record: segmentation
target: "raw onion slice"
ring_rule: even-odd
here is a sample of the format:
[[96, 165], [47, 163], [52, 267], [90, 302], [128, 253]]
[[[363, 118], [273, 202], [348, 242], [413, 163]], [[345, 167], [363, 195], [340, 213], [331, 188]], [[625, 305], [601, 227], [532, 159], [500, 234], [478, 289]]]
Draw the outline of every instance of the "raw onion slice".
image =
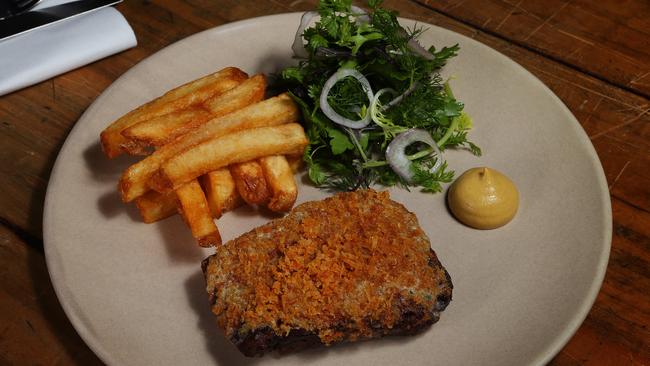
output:
[[379, 105], [379, 98], [385, 93], [397, 94], [395, 90], [391, 88], [383, 88], [376, 92], [370, 104], [369, 112], [371, 115], [371, 119], [377, 124], [381, 126], [383, 124], [377, 120], [377, 116], [387, 109], [387, 105]]
[[329, 104], [327, 98], [332, 87], [341, 80], [347, 77], [354, 77], [360, 83], [368, 98], [369, 102], [373, 102], [374, 95], [369, 82], [365, 77], [365, 76], [355, 69], [340, 69], [329, 78], [324, 85], [319, 99], [320, 107], [326, 116], [334, 122], [340, 125], [354, 129], [360, 129], [365, 127], [371, 122], [371, 115], [370, 110], [367, 110], [364, 118], [360, 120], [352, 120], [344, 117], [337, 113]]
[[367, 12], [363, 9], [357, 6], [353, 5], [351, 7], [352, 12], [353, 12], [360, 15], [356, 15], [356, 19], [357, 23], [370, 23], [370, 18]]
[[[407, 46], [410, 50], [424, 58], [428, 60], [434, 60], [435, 56], [422, 46], [416, 39], [411, 37], [407, 42]], [[402, 27], [399, 31], [399, 35], [406, 37], [408, 36], [407, 32]]]
[[408, 41], [407, 46], [410, 50], [428, 60], [434, 60], [435, 58], [436, 57], [432, 54], [421, 45], [416, 39], [412, 38]]
[[385, 93], [397, 94], [395, 90], [391, 88], [385, 88], [380, 90], [375, 93], [374, 98], [371, 103], [371, 107], [374, 115], [377, 112], [382, 112], [387, 110], [400, 103], [402, 100], [413, 92], [417, 86], [417, 83], [413, 83], [405, 92], [391, 100], [391, 101], [385, 104], [378, 108], [379, 104], [379, 98]]
[[413, 84], [403, 93], [397, 97], [392, 100], [383, 107], [384, 110], [392, 107], [400, 103], [402, 100], [413, 92], [417, 86], [417, 82], [413, 82]]
[[[307, 27], [313, 18], [319, 15], [317, 11], [307, 11], [302, 15], [300, 24], [298, 28], [294, 37], [294, 41], [292, 47], [293, 52], [296, 57], [304, 58], [308, 58], [309, 55], [307, 51], [303, 42], [302, 36], [304, 31]], [[357, 23], [370, 23], [370, 18], [367, 12], [363, 9], [357, 6], [352, 5], [351, 10], [356, 14], [356, 19]]]
[[413, 173], [411, 170], [412, 161], [408, 157], [405, 151], [406, 147], [416, 142], [421, 142], [429, 145], [437, 156], [436, 162], [430, 171], [435, 172], [442, 166], [442, 162], [441, 153], [436, 143], [427, 131], [420, 129], [411, 129], [396, 136], [386, 149], [386, 159], [392, 170], [409, 183], [412, 183]]
[[308, 11], [302, 15], [300, 24], [296, 32], [292, 46], [293, 53], [296, 57], [307, 58], [309, 55], [307, 51], [303, 42], [302, 35], [304, 31], [314, 17], [315, 17], [319, 14], [315, 11]]

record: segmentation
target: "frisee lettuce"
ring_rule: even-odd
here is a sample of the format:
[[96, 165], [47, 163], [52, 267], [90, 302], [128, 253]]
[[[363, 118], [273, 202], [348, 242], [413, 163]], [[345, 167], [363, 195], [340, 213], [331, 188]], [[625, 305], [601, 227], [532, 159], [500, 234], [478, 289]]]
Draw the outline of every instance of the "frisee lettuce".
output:
[[[413, 179], [409, 184], [391, 170], [384, 158], [386, 146], [401, 131], [411, 128], [419, 128], [428, 131], [442, 150], [452, 148], [465, 148], [477, 156], [481, 154], [480, 148], [466, 138], [473, 121], [463, 110], [464, 104], [455, 98], [448, 83], [444, 82], [439, 72], [448, 60], [458, 54], [459, 46], [455, 45], [437, 50], [432, 46], [428, 50], [434, 57], [427, 59], [411, 50], [409, 41], [418, 37], [425, 29], [405, 29], [399, 24], [396, 13], [380, 7], [382, 0], [368, 0], [370, 22], [357, 21], [360, 14], [353, 12], [351, 0], [321, 0], [318, 7], [320, 18], [314, 26], [305, 29], [303, 36], [309, 57], [293, 67], [286, 68], [279, 76], [276, 86], [287, 90], [300, 107], [304, 118], [304, 124], [310, 143], [303, 156], [308, 168], [308, 176], [315, 185], [338, 190], [351, 190], [376, 184], [386, 185], [419, 186], [425, 192], [440, 192], [443, 184], [453, 180], [454, 172], [448, 169], [446, 162], [434, 173], [429, 168], [441, 157], [411, 150]], [[370, 82], [375, 92], [383, 88], [392, 88], [400, 95], [413, 86], [413, 91], [399, 103], [384, 111], [378, 116], [380, 123], [373, 123], [359, 131], [346, 128], [330, 121], [320, 109], [319, 98], [326, 80], [341, 67], [353, 67], [363, 73]], [[351, 77], [337, 83], [328, 94], [328, 102], [341, 116], [358, 120], [368, 112], [370, 102], [357, 81]], [[387, 93], [379, 102], [386, 103], [394, 96]]]

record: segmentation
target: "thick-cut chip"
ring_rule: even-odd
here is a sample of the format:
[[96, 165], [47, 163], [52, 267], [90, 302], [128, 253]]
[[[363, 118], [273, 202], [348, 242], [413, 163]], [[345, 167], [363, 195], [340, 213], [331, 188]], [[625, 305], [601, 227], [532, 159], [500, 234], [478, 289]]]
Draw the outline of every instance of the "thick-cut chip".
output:
[[120, 133], [125, 129], [140, 122], [184, 109], [199, 104], [216, 95], [220, 94], [237, 86], [247, 78], [247, 74], [237, 68], [229, 67], [217, 72], [185, 84], [176, 88], [128, 113], [111, 124], [101, 133], [100, 138], [103, 150], [109, 158], [113, 158], [126, 151], [134, 154], [142, 152], [142, 147], [134, 141], [130, 141]]
[[141, 146], [161, 146], [192, 128], [204, 123], [213, 118], [211, 113], [202, 107], [193, 107], [193, 108], [171, 113], [138, 123], [124, 130], [121, 135], [126, 136], [130, 141], [135, 141]]
[[167, 194], [162, 194], [155, 191], [150, 191], [135, 200], [135, 203], [145, 223], [152, 223], [164, 219], [177, 213], [177, 200], [176, 195], [173, 191]]
[[[123, 201], [128, 202], [150, 190], [146, 182], [157, 172], [163, 162], [208, 139], [225, 135], [237, 131], [266, 126], [272, 126], [298, 121], [299, 113], [295, 104], [287, 94], [281, 94], [226, 115], [210, 120], [196, 130], [192, 131], [172, 142], [161, 147], [149, 156], [129, 167], [123, 174], [120, 180], [120, 189]], [[245, 146], [240, 147], [245, 150]]]
[[271, 210], [277, 212], [283, 212], [291, 210], [296, 200], [298, 192], [293, 173], [286, 158], [281, 155], [274, 155], [261, 158], [258, 160], [263, 171], [266, 182], [271, 192], [271, 197], [266, 206]]
[[141, 122], [123, 131], [122, 135], [139, 142], [144, 146], [160, 146], [169, 142], [177, 137], [197, 128], [210, 119], [222, 116], [263, 100], [266, 86], [266, 78], [262, 75], [255, 75], [234, 88], [211, 98], [204, 103], [202, 108], [196, 108], [185, 111], [176, 112], [153, 119]]
[[286, 154], [301, 154], [308, 143], [308, 140], [301, 125], [296, 123], [277, 126], [256, 128], [236, 132], [200, 143], [166, 161], [149, 182], [150, 187], [163, 193], [176, 188], [202, 175], [229, 165], [252, 160], [271, 155]]
[[204, 193], [198, 181], [193, 180], [181, 186], [175, 191], [178, 199], [178, 210], [186, 223], [190, 228], [193, 236], [197, 241], [200, 246], [206, 247], [220, 245], [221, 243], [221, 237], [217, 227], [213, 219]]
[[247, 162], [233, 164], [229, 166], [230, 172], [235, 182], [235, 184], [239, 193], [245, 202], [251, 205], [264, 204], [270, 199], [271, 195], [269, 191], [262, 167], [258, 161], [249, 161]]
[[220, 218], [225, 212], [230, 211], [238, 207], [244, 203], [243, 199], [239, 194], [236, 187], [235, 182], [228, 168], [224, 168], [208, 173], [201, 177], [201, 183], [206, 195], [207, 200], [214, 218]]
[[232, 89], [225, 93], [216, 96], [208, 100], [204, 104], [205, 108], [211, 112], [215, 117], [228, 114], [254, 103], [261, 101], [264, 97], [266, 89], [266, 77], [262, 74], [256, 74], [237, 87]]

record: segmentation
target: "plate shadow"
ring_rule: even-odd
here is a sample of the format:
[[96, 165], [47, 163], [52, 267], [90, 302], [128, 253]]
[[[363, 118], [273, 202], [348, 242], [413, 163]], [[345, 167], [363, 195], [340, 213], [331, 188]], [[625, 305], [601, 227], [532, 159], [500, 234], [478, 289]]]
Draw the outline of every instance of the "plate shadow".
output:
[[142, 157], [125, 155], [112, 159], [107, 158], [103, 152], [100, 143], [97, 141], [84, 150], [83, 155], [87, 170], [91, 173], [92, 178], [99, 182], [108, 182], [117, 185], [122, 172], [132, 164], [142, 159]]
[[136, 208], [132, 205], [123, 203], [118, 192], [114, 190], [105, 193], [98, 198], [97, 203], [98, 208], [105, 218], [109, 219], [121, 214], [126, 213], [132, 221], [142, 223], [142, 220]]
[[258, 364], [262, 359], [258, 358], [247, 358], [226, 338], [223, 333], [218, 327], [216, 323], [216, 318], [211, 312], [208, 300], [208, 296], [205, 290], [205, 281], [202, 272], [198, 271], [188, 278], [185, 283], [185, 288], [188, 302], [197, 315], [197, 324], [203, 333], [205, 340], [205, 347], [213, 357], [218, 365], [231, 365], [246, 366]]
[[191, 235], [190, 228], [186, 227], [179, 215], [175, 215], [152, 224], [155, 225], [159, 232], [171, 262], [194, 263], [198, 265], [205, 256], [203, 250], [198, 246], [196, 241]]

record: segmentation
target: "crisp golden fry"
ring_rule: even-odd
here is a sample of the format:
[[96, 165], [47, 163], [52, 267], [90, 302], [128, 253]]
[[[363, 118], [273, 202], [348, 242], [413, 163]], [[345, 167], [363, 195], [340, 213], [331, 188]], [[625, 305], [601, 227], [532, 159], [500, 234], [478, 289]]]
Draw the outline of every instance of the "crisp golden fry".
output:
[[202, 175], [229, 165], [248, 161], [271, 155], [286, 154], [301, 154], [308, 143], [307, 137], [302, 127], [296, 123], [292, 123], [278, 126], [256, 128], [236, 132], [216, 138], [211, 139], [190, 148], [164, 162], [158, 171], [149, 182], [150, 187], [162, 193], [176, 188]]
[[145, 121], [140, 122], [122, 131], [122, 135], [127, 137], [129, 140], [136, 141], [139, 146], [160, 146], [170, 141], [176, 137], [206, 122], [212, 118], [212, 114], [202, 107], [195, 107], [189, 109], [171, 113]]
[[204, 193], [200, 185], [197, 180], [193, 180], [181, 186], [175, 191], [178, 199], [178, 210], [186, 223], [190, 227], [193, 237], [197, 240], [199, 245], [205, 247], [221, 245], [221, 237], [217, 227], [214, 222]]
[[[258, 127], [278, 125], [296, 121], [299, 117], [299, 113], [295, 104], [287, 94], [282, 95], [262, 101], [221, 117], [210, 120], [197, 129], [161, 147], [149, 156], [139, 162], [132, 165], [124, 172], [120, 180], [120, 189], [123, 201], [128, 202], [150, 190], [147, 183], [165, 161], [180, 154], [191, 147], [209, 139], [225, 135], [234, 132]], [[246, 150], [246, 145], [237, 147]]]
[[[265, 100], [266, 78], [262, 75], [256, 75], [248, 79], [244, 72], [234, 67], [229, 67], [176, 88], [128, 113], [108, 126], [100, 135], [103, 150], [108, 157], [112, 158], [125, 152], [131, 154], [145, 154], [154, 149], [150, 156], [131, 166], [123, 173], [119, 183], [120, 192], [125, 203], [134, 200], [145, 223], [155, 222], [179, 212], [199, 244], [204, 247], [222, 244], [222, 240], [214, 219], [244, 203], [266, 205], [273, 211], [288, 211], [293, 205], [298, 193], [291, 169], [299, 167], [302, 153], [308, 142], [304, 130], [296, 122], [300, 117], [298, 108], [287, 93]], [[289, 163], [283, 154], [293, 156]]]
[[177, 213], [177, 201], [176, 194], [172, 192], [167, 194], [162, 194], [154, 191], [150, 191], [135, 200], [135, 203], [145, 223], [152, 223], [164, 219]]
[[160, 146], [169, 142], [177, 137], [195, 129], [210, 119], [222, 116], [261, 101], [264, 96], [267, 81], [263, 75], [256, 75], [234, 88], [213, 97], [204, 103], [205, 108], [196, 108], [185, 111], [176, 112], [153, 119], [141, 122], [123, 131], [122, 134], [128, 138], [137, 141], [143, 146]]
[[139, 144], [129, 140], [121, 134], [123, 130], [137, 123], [177, 111], [199, 104], [216, 95], [220, 94], [237, 86], [247, 78], [247, 74], [235, 67], [229, 67], [176, 88], [128, 113], [114, 122], [101, 133], [100, 138], [103, 150], [109, 158], [113, 158], [126, 151], [133, 154], [142, 153], [143, 149]]
[[238, 192], [246, 203], [253, 205], [266, 203], [271, 197], [270, 191], [269, 191], [262, 167], [258, 161], [249, 161], [248, 162], [232, 164], [229, 167], [230, 172], [234, 180]]
[[239, 194], [236, 187], [235, 182], [228, 168], [224, 168], [208, 173], [201, 177], [201, 183], [206, 195], [207, 200], [214, 218], [220, 218], [225, 212], [230, 211], [238, 207], [244, 203], [243, 199]]
[[260, 73], [248, 79], [238, 86], [224, 93], [211, 98], [204, 103], [205, 108], [211, 112], [214, 117], [222, 116], [263, 100], [266, 89], [266, 77]]
[[263, 171], [266, 182], [272, 194], [267, 206], [271, 210], [277, 212], [282, 212], [289, 211], [293, 206], [296, 200], [298, 191], [295, 181], [293, 173], [287, 160], [283, 155], [274, 155], [261, 158], [258, 160]]

